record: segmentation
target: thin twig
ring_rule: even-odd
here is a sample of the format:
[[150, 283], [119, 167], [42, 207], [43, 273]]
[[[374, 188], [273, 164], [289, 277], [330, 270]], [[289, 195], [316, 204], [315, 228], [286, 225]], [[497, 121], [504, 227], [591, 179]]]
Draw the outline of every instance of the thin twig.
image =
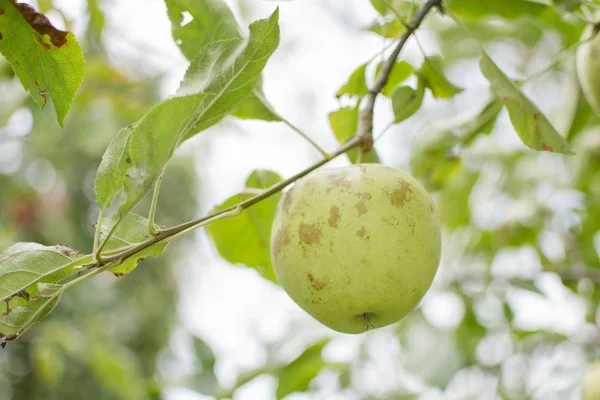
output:
[[370, 151], [373, 145], [373, 119], [375, 102], [378, 95], [380, 94], [387, 82], [392, 69], [400, 52], [410, 37], [422, 23], [428, 13], [435, 7], [442, 8], [442, 0], [428, 0], [417, 12], [410, 23], [406, 27], [406, 29], [400, 38], [398, 43], [390, 55], [383, 64], [380, 73], [378, 77], [369, 91], [365, 108], [361, 111], [359, 121], [359, 126], [357, 135], [362, 138], [363, 151], [367, 152]]
[[162, 230], [155, 236], [141, 243], [136, 246], [121, 253], [110, 256], [104, 257], [99, 261], [90, 265], [89, 268], [97, 268], [111, 262], [121, 262], [128, 258], [149, 247], [179, 234], [180, 232], [192, 230], [204, 225], [209, 220], [213, 220], [223, 214], [235, 214], [236, 210], [242, 211], [282, 190], [289, 185], [337, 157], [363, 144], [360, 136], [356, 136], [333, 153], [289, 178], [274, 185], [262, 192], [244, 201], [222, 210], [217, 211], [204, 217]]

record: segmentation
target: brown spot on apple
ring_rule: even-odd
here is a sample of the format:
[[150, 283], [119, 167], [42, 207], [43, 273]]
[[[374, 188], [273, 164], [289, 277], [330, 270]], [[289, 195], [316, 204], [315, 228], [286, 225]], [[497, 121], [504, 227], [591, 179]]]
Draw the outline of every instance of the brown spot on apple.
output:
[[339, 208], [338, 206], [332, 206], [330, 209], [329, 217], [328, 222], [329, 226], [334, 227], [332, 228], [337, 228], [339, 222], [341, 217], [340, 215]]
[[288, 230], [286, 228], [282, 228], [277, 231], [277, 232], [274, 238], [273, 243], [273, 254], [276, 256], [280, 252], [281, 248], [290, 243], [290, 238]]
[[363, 224], [360, 229], [356, 231], [356, 235], [359, 237], [366, 239], [370, 239], [370, 234], [366, 229], [364, 225]]
[[351, 180], [346, 179], [342, 176], [340, 176], [336, 174], [332, 174], [327, 177], [330, 186], [327, 188], [326, 193], [330, 193], [333, 190], [337, 188], [342, 189], [350, 189], [352, 184]]
[[399, 220], [395, 217], [392, 215], [390, 215], [386, 217], [382, 217], [382, 221], [392, 226], [398, 226], [399, 222]]
[[329, 280], [326, 278], [322, 280], [320, 280], [316, 278], [310, 273], [308, 273], [307, 276], [313, 288], [317, 290], [321, 290], [326, 286], [329, 284]]
[[322, 234], [322, 230], [318, 223], [312, 224], [300, 223], [298, 229], [299, 235], [301, 242], [309, 245], [317, 243], [321, 240]]
[[399, 180], [399, 186], [395, 189], [389, 194], [390, 200], [393, 206], [400, 208], [402, 208], [407, 202], [411, 200], [412, 196], [412, 189], [409, 183], [405, 181]]
[[359, 199], [364, 200], [371, 200], [372, 196], [371, 193], [367, 192], [358, 192], [360, 193], [356, 193], [356, 195]]
[[359, 202], [355, 204], [359, 217], [360, 216], [368, 212], [366, 205], [364, 201], [359, 201]]

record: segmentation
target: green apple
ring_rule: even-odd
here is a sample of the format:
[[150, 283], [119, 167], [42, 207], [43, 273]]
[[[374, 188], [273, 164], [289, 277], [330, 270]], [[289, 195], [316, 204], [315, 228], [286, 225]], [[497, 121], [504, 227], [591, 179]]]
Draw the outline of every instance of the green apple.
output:
[[582, 400], [600, 400], [600, 362], [595, 362], [589, 369], [585, 377], [582, 395]]
[[576, 55], [576, 66], [578, 79], [583, 93], [594, 111], [600, 115], [600, 34], [595, 34], [595, 29], [593, 25], [589, 25], [584, 31], [582, 35], [582, 40], [591, 39], [579, 46]]
[[438, 268], [441, 254], [440, 224], [434, 203], [428, 193], [415, 178], [401, 170], [380, 164], [360, 164], [345, 167], [322, 169], [298, 180], [294, 186], [282, 196], [274, 218], [271, 243], [271, 257], [275, 273], [281, 286], [298, 305], [317, 320], [334, 330], [345, 333], [358, 333], [396, 323], [416, 308], [431, 285]]

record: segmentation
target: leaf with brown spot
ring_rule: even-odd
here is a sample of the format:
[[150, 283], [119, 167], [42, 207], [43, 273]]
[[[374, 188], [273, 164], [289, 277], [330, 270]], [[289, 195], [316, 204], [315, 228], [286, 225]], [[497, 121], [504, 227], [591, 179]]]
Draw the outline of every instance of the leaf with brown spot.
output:
[[0, 43], [0, 51], [6, 58], [25, 89], [29, 92], [36, 103], [42, 107], [50, 103], [55, 111], [60, 125], [62, 126], [76, 92], [82, 81], [84, 70], [84, 57], [83, 52], [72, 32], [64, 32], [53, 27], [45, 16], [36, 12], [31, 6], [21, 3], [14, 3], [9, 0], [0, 0], [0, 6], [5, 12], [0, 15], [0, 29], [2, 36]]
[[391, 95], [392, 103], [392, 110], [394, 114], [394, 123], [399, 123], [407, 119], [417, 112], [421, 106], [423, 102], [425, 91], [425, 86], [420, 78], [416, 89], [406, 85], [398, 87]]
[[501, 100], [507, 109], [512, 125], [524, 144], [533, 150], [544, 151], [550, 151], [567, 154], [572, 154], [569, 145], [563, 136], [556, 130], [545, 116], [541, 112], [535, 104], [528, 99], [525, 95], [498, 67], [483, 50], [480, 62], [480, 69], [489, 82], [494, 92]]
[[[14, 5], [19, 11], [30, 26], [41, 35], [48, 35], [52, 43], [57, 47], [61, 47], [67, 43], [67, 38], [68, 32], [60, 30], [54, 27], [45, 15], [37, 12], [29, 5], [24, 3], [14, 3]], [[41, 37], [39, 41], [42, 41]]]
[[126, 173], [131, 166], [132, 162], [127, 149], [131, 133], [134, 128], [134, 124], [121, 129], [109, 144], [103, 156], [95, 177], [94, 188], [97, 202], [101, 209], [106, 209], [110, 206], [112, 201], [122, 188], [123, 183], [126, 177]]
[[[66, 251], [65, 247], [61, 245], [53, 246], [45, 246], [35, 243], [17, 243], [7, 249], [4, 253], [0, 254], [0, 301], [6, 302], [6, 308], [9, 301], [17, 298], [26, 299], [38, 295], [37, 283], [55, 283], [76, 273], [74, 266], [78, 265], [75, 257], [77, 252]], [[7, 309], [0, 306], [0, 313], [5, 313]], [[26, 302], [17, 304], [26, 306]]]

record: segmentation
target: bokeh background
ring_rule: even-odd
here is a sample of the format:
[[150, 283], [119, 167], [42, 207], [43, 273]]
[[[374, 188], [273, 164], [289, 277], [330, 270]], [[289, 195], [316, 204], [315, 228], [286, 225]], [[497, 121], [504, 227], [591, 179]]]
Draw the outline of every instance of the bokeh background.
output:
[[[576, 156], [532, 152], [519, 141], [504, 110], [486, 126], [468, 125], [489, 101], [489, 86], [477, 68], [478, 49], [462, 28], [440, 15], [430, 17], [402, 52], [402, 59], [419, 66], [424, 54], [442, 54], [448, 79], [465, 90], [449, 101], [426, 97], [423, 107], [410, 119], [387, 130], [375, 145], [382, 162], [410, 171], [433, 193], [444, 227], [443, 259], [433, 286], [418, 309], [398, 324], [356, 336], [333, 333], [307, 315], [277, 286], [262, 278], [256, 270], [224, 262], [203, 230], [193, 233], [168, 248], [163, 257], [146, 260], [131, 274], [120, 279], [106, 273], [68, 291], [52, 315], [0, 352], [0, 399], [148, 399], [191, 400], [225, 398], [258, 400], [345, 399], [580, 399], [584, 373], [600, 354], [600, 117], [594, 115], [578, 87], [572, 53], [546, 73], [524, 85], [524, 90], [575, 148]], [[73, 30], [87, 55], [85, 76], [63, 130], [50, 110], [40, 110], [26, 95], [6, 62], [0, 58], [0, 251], [17, 241], [35, 241], [45, 244], [66, 243], [80, 251], [90, 251], [97, 212], [92, 183], [103, 151], [120, 128], [137, 120], [152, 106], [175, 91], [188, 63], [172, 40], [165, 4], [160, 0], [25, 0], [47, 14], [56, 26]], [[227, 0], [242, 28], [280, 7], [281, 44], [264, 71], [264, 93], [277, 110], [330, 151], [337, 145], [327, 115], [347, 103], [334, 94], [356, 67], [381, 52], [390, 40], [364, 27], [385, 22], [368, 0]], [[186, 143], [168, 166], [159, 204], [158, 223], [168, 226], [203, 215], [242, 188], [247, 175], [256, 168], [270, 169], [285, 177], [318, 160], [320, 155], [284, 124], [229, 118]], [[476, 15], [464, 22], [485, 47], [509, 77], [523, 79], [546, 67], [559, 53], [579, 41], [587, 14], [556, 8], [542, 14]], [[394, 117], [388, 100], [378, 100], [374, 133], [382, 132]], [[462, 129], [473, 129], [474, 139], [463, 142], [453, 134]], [[329, 165], [346, 165], [344, 156]], [[147, 213], [147, 201], [136, 212]]]

